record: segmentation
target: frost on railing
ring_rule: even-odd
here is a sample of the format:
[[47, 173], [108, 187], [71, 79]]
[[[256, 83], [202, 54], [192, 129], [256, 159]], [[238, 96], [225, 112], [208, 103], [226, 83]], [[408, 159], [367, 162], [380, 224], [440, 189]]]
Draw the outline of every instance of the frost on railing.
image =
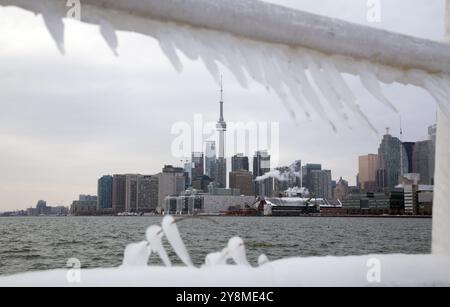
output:
[[[171, 215], [166, 215], [163, 219], [161, 225], [152, 225], [146, 231], [146, 240], [136, 243], [129, 244], [125, 249], [123, 263], [123, 267], [136, 266], [147, 266], [150, 257], [152, 253], [156, 253], [166, 267], [171, 267], [172, 264], [164, 247], [162, 241], [164, 236], [172, 247], [176, 254], [185, 265], [189, 267], [194, 267], [193, 263], [187, 250], [181, 238], [175, 219]], [[229, 261], [233, 261], [237, 265], [251, 267], [247, 260], [244, 242], [240, 237], [234, 237], [229, 240], [228, 245], [220, 251], [207, 254], [205, 258], [204, 267], [210, 267], [220, 265], [226, 265]], [[268, 258], [263, 254], [258, 259], [258, 264], [261, 265], [268, 263]]]
[[[427, 90], [435, 99], [444, 113], [450, 118], [450, 93], [449, 62], [447, 57], [439, 62], [438, 56], [447, 54], [444, 46], [434, 43], [376, 30], [367, 35], [372, 29], [306, 13], [287, 9], [257, 1], [208, 1], [204, 0], [186, 1], [153, 0], [107, 1], [86, 0], [82, 2], [81, 20], [99, 25], [101, 34], [116, 55], [118, 44], [116, 30], [134, 31], [153, 37], [158, 40], [161, 49], [178, 72], [184, 71], [180, 54], [184, 54], [189, 60], [201, 60], [213, 78], [219, 83], [219, 64], [228, 68], [243, 87], [248, 87], [248, 77], [266, 88], [275, 92], [292, 118], [297, 120], [299, 109], [308, 119], [313, 113], [325, 120], [335, 131], [338, 122], [348, 126], [350, 115], [362, 122], [373, 131], [378, 131], [363, 112], [356, 96], [343, 75], [348, 74], [357, 76], [365, 88], [388, 110], [397, 112], [395, 106], [383, 93], [380, 83], [389, 84], [396, 82], [419, 86]], [[64, 52], [64, 24], [62, 20], [67, 11], [66, 1], [50, 0], [33, 1], [17, 0], [0, 0], [0, 5], [15, 5], [43, 15], [46, 25], [61, 52]], [[386, 43], [386, 50], [380, 49], [376, 42]], [[401, 48], [408, 48], [408, 54], [401, 54]], [[237, 22], [246, 23], [240, 28], [236, 26]], [[408, 57], [416, 56], [408, 62]]]

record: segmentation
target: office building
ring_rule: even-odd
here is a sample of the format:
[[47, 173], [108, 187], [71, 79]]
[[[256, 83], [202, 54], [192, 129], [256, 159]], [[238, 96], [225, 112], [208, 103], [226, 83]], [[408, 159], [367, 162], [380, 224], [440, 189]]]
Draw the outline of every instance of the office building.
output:
[[242, 154], [238, 154], [232, 157], [232, 172], [245, 171], [249, 172], [249, 161], [248, 157], [247, 157]]
[[256, 195], [255, 194], [253, 176], [251, 172], [245, 171], [233, 171], [235, 172], [230, 172], [229, 175], [230, 189], [239, 189], [241, 195], [252, 196]]
[[98, 191], [97, 208], [99, 210], [108, 209], [112, 209], [113, 183], [113, 177], [108, 175], [102, 177], [98, 180], [97, 193]]

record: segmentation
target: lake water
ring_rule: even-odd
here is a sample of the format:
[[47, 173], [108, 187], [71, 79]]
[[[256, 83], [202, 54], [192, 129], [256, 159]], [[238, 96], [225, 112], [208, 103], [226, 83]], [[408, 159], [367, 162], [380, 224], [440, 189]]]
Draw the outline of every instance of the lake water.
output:
[[[259, 255], [264, 253], [272, 260], [288, 257], [300, 256], [350, 255], [376, 253], [431, 253], [431, 219], [373, 218], [356, 218], [260, 217], [213, 217], [216, 223], [203, 219], [187, 219], [177, 223], [181, 234], [195, 264], [201, 265], [207, 253], [221, 250], [232, 236], [240, 236], [245, 240], [249, 261], [254, 265]], [[69, 257], [80, 259], [83, 268], [96, 267], [114, 267], [121, 264], [125, 246], [133, 242], [142, 241], [147, 227], [161, 221], [160, 217], [17, 217], [12, 218], [0, 218], [0, 275], [6, 275], [20, 272], [64, 268]], [[179, 262], [169, 246], [166, 247], [173, 262]], [[150, 263], [160, 263], [157, 257], [152, 255]]]

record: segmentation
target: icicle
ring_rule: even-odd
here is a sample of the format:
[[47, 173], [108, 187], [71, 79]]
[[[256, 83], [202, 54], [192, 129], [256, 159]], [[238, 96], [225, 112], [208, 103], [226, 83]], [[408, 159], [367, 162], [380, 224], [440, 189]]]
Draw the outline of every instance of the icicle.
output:
[[359, 75], [361, 82], [368, 91], [378, 100], [395, 112], [398, 113], [398, 111], [392, 103], [385, 97], [375, 74], [371, 71], [370, 66], [364, 63], [360, 63], [360, 68]]
[[333, 122], [327, 117], [326, 112], [321, 103], [319, 98], [312, 87], [303, 68], [297, 61], [294, 65], [296, 66], [296, 70], [297, 74], [296, 75], [297, 79], [301, 86], [302, 92], [306, 99], [321, 119], [327, 121], [330, 125], [333, 131], [337, 133], [337, 129]]
[[261, 254], [258, 258], [258, 266], [262, 266], [270, 262], [270, 261], [266, 255], [265, 254]]
[[44, 22], [50, 34], [55, 42], [60, 53], [63, 55], [65, 54], [64, 39], [64, 24], [62, 18], [63, 17], [57, 16], [59, 15], [54, 12], [48, 11], [44, 11], [42, 15], [44, 20]]
[[176, 49], [171, 39], [171, 35], [170, 30], [166, 30], [164, 29], [159, 31], [158, 36], [159, 45], [161, 49], [177, 72], [180, 73], [183, 71], [183, 65], [179, 57], [178, 57]]
[[173, 248], [175, 252], [182, 261], [188, 266], [194, 266], [188, 252], [182, 240], [178, 230], [177, 226], [173, 217], [167, 214], [162, 221], [162, 228], [166, 237]]
[[355, 96], [340, 73], [337, 69], [332, 61], [327, 60], [323, 60], [322, 63], [324, 69], [328, 74], [331, 81], [331, 84], [338, 93], [347, 107], [354, 112], [356, 116], [360, 119], [378, 136], [378, 131], [370, 121], [364, 114], [361, 110], [359, 105]]
[[100, 22], [100, 32], [103, 37], [111, 49], [115, 56], [118, 56], [117, 47], [118, 49], [118, 40], [114, 27], [107, 21], [103, 19]]
[[331, 107], [333, 108], [336, 113], [340, 115], [343, 120], [348, 121], [348, 116], [345, 112], [344, 107], [340, 101], [338, 96], [333, 89], [324, 75], [320, 70], [317, 64], [314, 60], [314, 58], [308, 55], [305, 55], [306, 65], [318, 88], [319, 88]]
[[208, 254], [205, 258], [205, 266], [209, 267], [214, 266], [222, 265], [226, 265], [229, 257], [228, 249], [226, 248], [221, 251], [222, 252], [217, 252]]
[[125, 249], [124, 254], [123, 265], [128, 266], [146, 266], [149, 258], [151, 254], [151, 248], [147, 241], [141, 241], [143, 242], [129, 244]]
[[227, 248], [230, 255], [234, 261], [237, 265], [250, 266], [250, 265], [247, 260], [245, 246], [243, 240], [239, 237], [234, 237], [229, 240]]
[[162, 241], [163, 234], [164, 234], [161, 227], [156, 225], [151, 225], [146, 231], [146, 238], [149, 243], [150, 243], [152, 250], [158, 254], [165, 265], [166, 267], [170, 267], [172, 265], [170, 260], [163, 246]]

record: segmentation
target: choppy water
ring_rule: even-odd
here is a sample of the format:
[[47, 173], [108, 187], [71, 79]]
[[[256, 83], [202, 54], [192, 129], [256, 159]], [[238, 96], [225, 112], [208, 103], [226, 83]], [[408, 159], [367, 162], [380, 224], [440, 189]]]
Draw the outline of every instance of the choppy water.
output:
[[[218, 224], [202, 219], [188, 219], [179, 223], [180, 232], [195, 264], [201, 264], [207, 253], [220, 250], [225, 246], [229, 238], [237, 235], [243, 237], [246, 243], [249, 260], [254, 264], [260, 254], [264, 253], [272, 260], [287, 257], [300, 256], [349, 255], [375, 253], [429, 253], [431, 249], [431, 219], [350, 218], [321, 218], [289, 217], [271, 218], [249, 217], [214, 217]], [[161, 218], [157, 217], [45, 217], [23, 218], [0, 218], [0, 275], [36, 270], [64, 268], [69, 258], [78, 258], [84, 268], [93, 267], [113, 267], [121, 264], [124, 248], [129, 243], [143, 240], [146, 227], [152, 224], [160, 223]], [[178, 262], [174, 255], [168, 247], [172, 261]], [[155, 256], [151, 258], [152, 263], [159, 262]]]

